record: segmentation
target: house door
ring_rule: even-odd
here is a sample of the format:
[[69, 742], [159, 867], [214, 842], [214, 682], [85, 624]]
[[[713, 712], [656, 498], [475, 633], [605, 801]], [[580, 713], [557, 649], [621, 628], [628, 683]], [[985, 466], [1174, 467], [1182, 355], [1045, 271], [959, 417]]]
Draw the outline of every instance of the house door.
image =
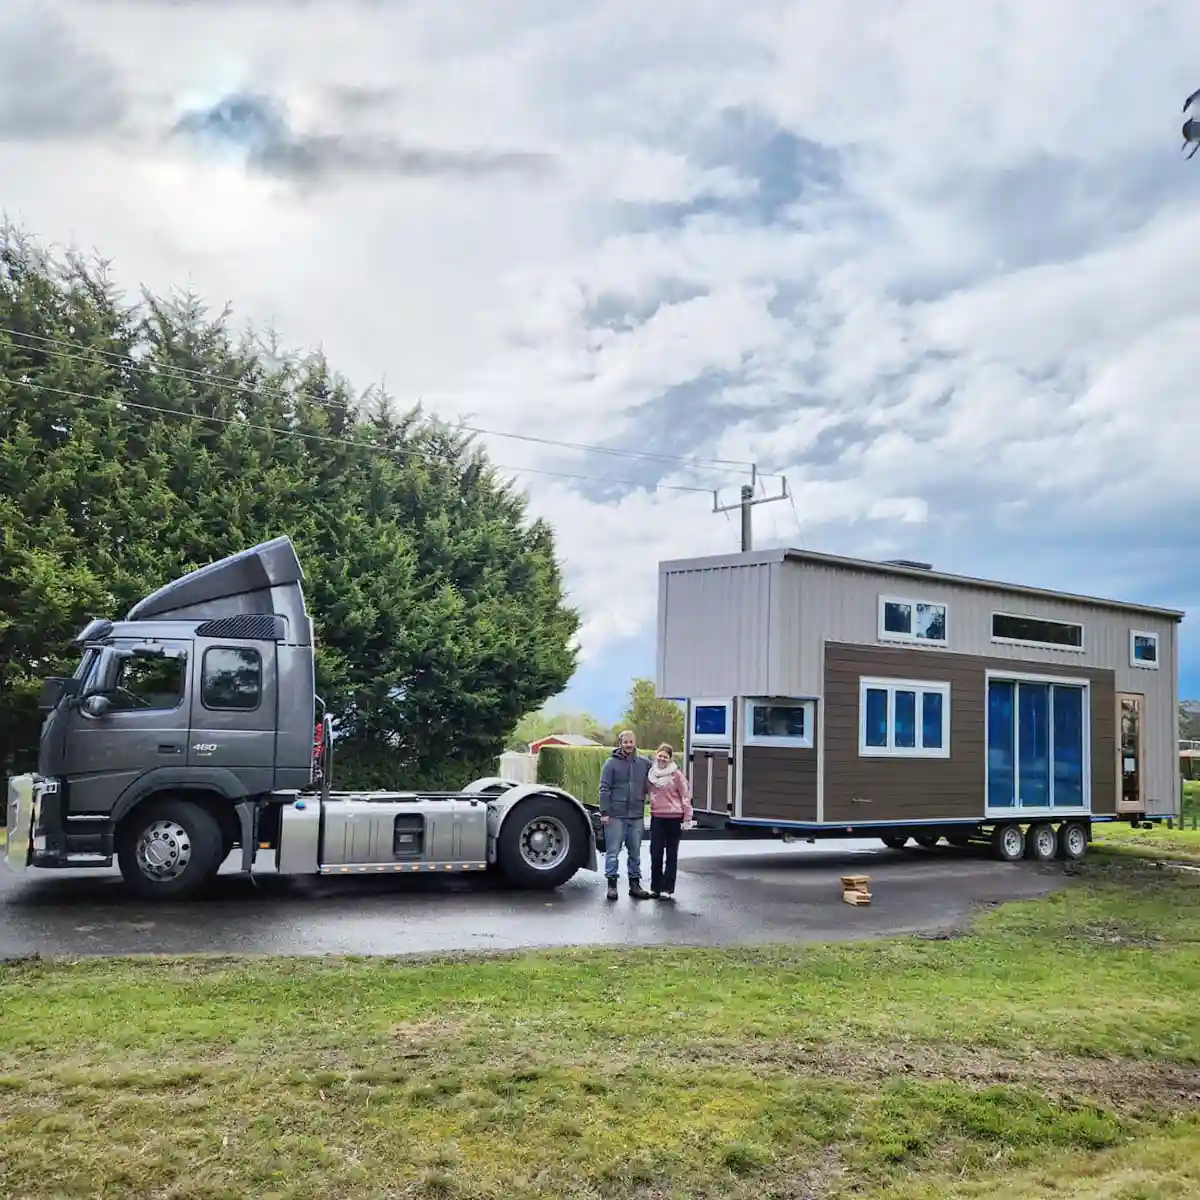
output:
[[1143, 738], [1144, 696], [1139, 694], [1119, 693], [1117, 697], [1119, 734], [1118, 741], [1118, 759], [1116, 776], [1118, 789], [1117, 813], [1145, 813], [1144, 748]]
[[710, 749], [697, 747], [693, 752], [691, 767], [691, 780], [693, 792], [692, 802], [694, 809], [724, 814], [732, 811], [730, 800], [730, 788], [732, 773], [730, 767], [730, 751], [726, 749]]

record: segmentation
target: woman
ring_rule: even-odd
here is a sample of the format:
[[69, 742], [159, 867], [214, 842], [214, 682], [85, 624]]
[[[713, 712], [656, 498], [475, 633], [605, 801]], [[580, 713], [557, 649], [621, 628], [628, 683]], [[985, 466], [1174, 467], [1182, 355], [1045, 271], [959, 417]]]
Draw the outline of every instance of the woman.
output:
[[675, 888], [680, 837], [683, 824], [692, 820], [691, 789], [686, 776], [673, 760], [673, 747], [663, 742], [658, 748], [647, 778], [647, 791], [650, 798], [651, 821], [650, 836], [651, 866], [651, 897], [672, 900]]

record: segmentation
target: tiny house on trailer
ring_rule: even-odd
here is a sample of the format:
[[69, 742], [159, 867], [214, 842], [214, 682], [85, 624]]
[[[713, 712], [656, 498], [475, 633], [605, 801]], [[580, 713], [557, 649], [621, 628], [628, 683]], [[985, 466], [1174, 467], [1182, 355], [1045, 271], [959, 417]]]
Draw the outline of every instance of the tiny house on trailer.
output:
[[686, 760], [698, 822], [734, 833], [755, 829], [783, 836], [879, 836], [889, 846], [967, 842], [987, 837], [1001, 858], [1080, 857], [1086, 850], [1093, 821], [1162, 819], [1179, 815], [1180, 781], [1177, 739], [1178, 611], [940, 573], [923, 563], [866, 561], [807, 551], [776, 549], [660, 563], [656, 691], [686, 701]]

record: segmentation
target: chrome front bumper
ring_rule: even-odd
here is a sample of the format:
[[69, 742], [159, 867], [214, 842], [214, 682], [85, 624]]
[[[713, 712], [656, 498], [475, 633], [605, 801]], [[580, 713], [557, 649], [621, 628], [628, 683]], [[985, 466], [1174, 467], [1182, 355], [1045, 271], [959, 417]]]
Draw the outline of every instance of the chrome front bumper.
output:
[[49, 793], [57, 792], [59, 785], [58, 780], [49, 780], [33, 774], [9, 777], [6, 820], [7, 834], [5, 855], [6, 865], [10, 871], [21, 875], [28, 869], [34, 846], [34, 833], [38, 826], [42, 797]]

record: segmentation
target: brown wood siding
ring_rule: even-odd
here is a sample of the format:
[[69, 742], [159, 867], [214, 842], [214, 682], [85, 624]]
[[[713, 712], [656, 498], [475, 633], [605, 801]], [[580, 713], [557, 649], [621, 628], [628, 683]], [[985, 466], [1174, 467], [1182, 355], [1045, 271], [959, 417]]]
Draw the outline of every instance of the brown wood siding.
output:
[[749, 819], [812, 822], [817, 820], [817, 750], [749, 745], [743, 748], [741, 783], [742, 795], [742, 817]]
[[[997, 670], [1086, 678], [1091, 682], [1091, 777], [1093, 812], [1104, 815], [1115, 811], [1116, 710], [1114, 672], [1070, 664], [1052, 664], [891, 647], [828, 643], [825, 650], [824, 734], [825, 738], [825, 821], [837, 823], [983, 817], [986, 805], [985, 760], [986, 671]], [[950, 759], [859, 757], [859, 681], [862, 676], [894, 677], [950, 684]]]
[[1113, 672], [1088, 670], [1086, 674], [1092, 680], [1091, 697], [1091, 772], [1092, 810], [1094, 814], [1103, 815], [1114, 814], [1117, 810], [1117, 772], [1118, 734], [1115, 676]]

